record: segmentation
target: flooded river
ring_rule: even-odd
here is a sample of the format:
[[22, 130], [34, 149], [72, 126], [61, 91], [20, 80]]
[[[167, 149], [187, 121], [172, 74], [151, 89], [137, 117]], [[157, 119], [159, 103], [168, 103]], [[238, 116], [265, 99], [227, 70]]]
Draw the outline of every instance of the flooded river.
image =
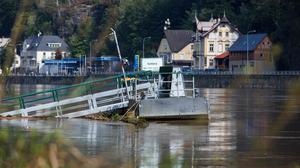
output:
[[[300, 114], [299, 116], [300, 96], [289, 95], [286, 90], [258, 89], [201, 89], [201, 93], [208, 97], [211, 104], [211, 111], [210, 120], [208, 125], [200, 125], [192, 121], [162, 122], [151, 122], [148, 128], [140, 129], [136, 129], [134, 126], [122, 123], [110, 123], [80, 119], [39, 121], [21, 120], [0, 121], [1, 127], [27, 127], [36, 129], [40, 132], [46, 133], [53, 132], [58, 129], [62, 132], [67, 140], [69, 140], [86, 155], [94, 157], [100, 157], [122, 165], [130, 165], [130, 167], [162, 167], [166, 163], [170, 163], [171, 167], [268, 167], [296, 167], [300, 165]], [[30, 90], [30, 87], [26, 89], [17, 87], [16, 90], [26, 91]], [[39, 89], [51, 88], [51, 86], [44, 86]]]

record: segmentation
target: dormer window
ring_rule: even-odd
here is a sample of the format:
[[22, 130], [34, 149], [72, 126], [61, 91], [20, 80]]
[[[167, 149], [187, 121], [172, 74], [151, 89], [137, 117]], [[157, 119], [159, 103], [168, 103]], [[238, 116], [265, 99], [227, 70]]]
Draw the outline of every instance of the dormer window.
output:
[[51, 48], [60, 48], [61, 47], [61, 43], [48, 43], [47, 46]]

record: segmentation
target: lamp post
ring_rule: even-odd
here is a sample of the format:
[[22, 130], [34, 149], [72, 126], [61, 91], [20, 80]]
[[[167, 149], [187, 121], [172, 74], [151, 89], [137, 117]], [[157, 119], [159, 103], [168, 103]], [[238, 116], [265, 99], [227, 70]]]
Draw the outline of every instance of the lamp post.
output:
[[91, 40], [90, 43], [90, 49], [89, 53], [90, 51], [89, 56], [90, 69], [91, 67], [90, 71], [92, 68], [92, 61], [91, 57], [92, 53], [92, 44], [93, 42], [97, 42], [99, 40], [95, 39], [97, 40]]
[[250, 33], [254, 33], [257, 31], [255, 30], [250, 30], [252, 31], [248, 31], [246, 36], [247, 40], [247, 51], [246, 49], [247, 54], [246, 52], [247, 56], [246, 69], [247, 75], [249, 71], [249, 69], [248, 71], [249, 67], [249, 45], [248, 38], [250, 37], [248, 37]]
[[151, 39], [151, 37], [149, 35], [148, 37], [144, 37], [143, 40], [143, 54], [142, 58], [144, 58], [144, 56], [145, 44], [144, 44], [146, 39]]
[[122, 58], [118, 42], [117, 36], [115, 31], [112, 27], [111, 29], [112, 33], [114, 36], [115, 41], [119, 57], [119, 58], [121, 62], [121, 67], [123, 74], [125, 84], [126, 88], [126, 91], [128, 99], [130, 98], [129, 95], [130, 97], [127, 81], [127, 79], [125, 71], [123, 64]]

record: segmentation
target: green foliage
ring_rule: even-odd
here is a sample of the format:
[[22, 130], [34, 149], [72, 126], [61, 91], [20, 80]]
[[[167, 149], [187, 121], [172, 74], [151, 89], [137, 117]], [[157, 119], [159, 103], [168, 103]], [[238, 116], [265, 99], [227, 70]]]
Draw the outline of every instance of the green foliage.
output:
[[38, 133], [34, 131], [31, 132], [15, 128], [11, 129], [1, 128], [0, 133], [0, 167], [13, 167], [17, 168], [30, 167], [40, 168], [55, 167], [67, 168], [68, 167], [80, 168], [85, 167], [117, 167], [110, 164], [105, 163], [101, 158], [93, 159], [85, 157], [75, 148], [70, 145], [61, 135], [60, 133], [52, 133], [45, 135]]
[[114, 113], [113, 115], [112, 113], [111, 120], [114, 121], [120, 121], [121, 117], [118, 113]]
[[6, 36], [10, 35], [11, 29], [13, 27], [16, 14], [18, 10], [19, 0], [1, 0], [0, 3], [0, 36]]
[[70, 37], [68, 41], [69, 41], [69, 45], [71, 50], [71, 55], [74, 57], [79, 57], [85, 55], [85, 53], [87, 49], [87, 42], [85, 41], [77, 35], [75, 34]]
[[[258, 32], [263, 32], [268, 33], [275, 44], [282, 46], [282, 53], [277, 60], [277, 65], [279, 69], [300, 70], [300, 58], [298, 54], [300, 51], [300, 35], [299, 30], [300, 26], [299, 15], [300, 1], [296, 0], [283, 1], [281, 0], [208, 0], [176, 0], [175, 4], [173, 0], [123, 0], [116, 8], [115, 5], [108, 7], [99, 4], [99, 1], [91, 1], [90, 4], [94, 5], [92, 14], [85, 18], [83, 17], [79, 24], [73, 23], [72, 17], [76, 12], [77, 6], [72, 7], [68, 7], [69, 0], [58, 0], [61, 5], [61, 16], [54, 0], [33, 0], [32, 10], [26, 10], [25, 15], [26, 19], [23, 37], [25, 37], [36, 34], [40, 31], [45, 34], [58, 34], [66, 39], [70, 45], [74, 57], [89, 53], [89, 42], [93, 39], [99, 39], [97, 46], [102, 47], [99, 53], [104, 52], [108, 54], [116, 54], [116, 50], [114, 42], [107, 40], [106, 36], [110, 33], [109, 31], [110, 27], [116, 28], [121, 49], [122, 55], [128, 58], [132, 61], [134, 54], [142, 54], [142, 42], [144, 37], [152, 36], [151, 40], [145, 42], [145, 47], [146, 56], [150, 57], [155, 55], [163, 33], [164, 22], [168, 17], [171, 21], [171, 29], [186, 29], [195, 30], [194, 16], [196, 10], [199, 20], [209, 20], [212, 13], [215, 17], [222, 17], [224, 10], [231, 23], [237, 27], [243, 33], [254, 29]], [[19, 8], [20, 0], [0, 0], [0, 35], [9, 36], [11, 32]]]

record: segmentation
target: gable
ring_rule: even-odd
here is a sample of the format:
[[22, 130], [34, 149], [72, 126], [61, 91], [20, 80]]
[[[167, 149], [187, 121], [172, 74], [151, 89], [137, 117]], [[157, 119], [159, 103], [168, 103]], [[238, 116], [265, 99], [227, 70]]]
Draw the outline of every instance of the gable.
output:
[[208, 36], [213, 32], [215, 33], [216, 32], [220, 29], [225, 29], [223, 30], [227, 29], [232, 33], [234, 33], [238, 36], [241, 34], [238, 30], [229, 23], [219, 23], [217, 24], [209, 31], [203, 34], [203, 37], [207, 37]]

